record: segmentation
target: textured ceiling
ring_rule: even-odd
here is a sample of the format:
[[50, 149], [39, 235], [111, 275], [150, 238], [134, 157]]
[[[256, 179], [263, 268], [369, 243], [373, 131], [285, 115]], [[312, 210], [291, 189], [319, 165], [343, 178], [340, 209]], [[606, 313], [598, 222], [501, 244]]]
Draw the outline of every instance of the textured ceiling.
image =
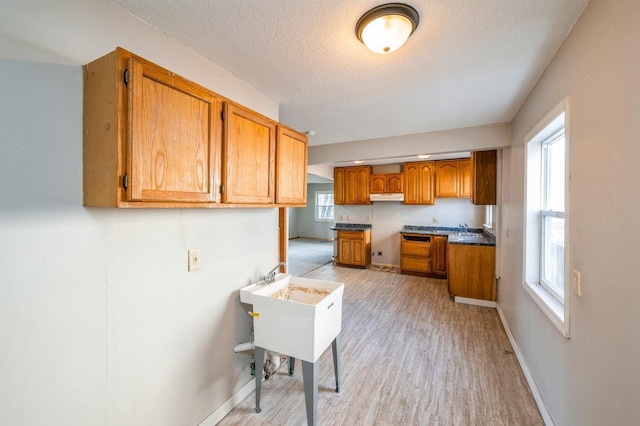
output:
[[364, 0], [110, 0], [143, 21], [209, 59], [280, 103], [280, 121], [301, 131], [316, 131], [309, 139], [310, 145], [316, 145], [409, 134], [511, 121], [519, 107], [587, 4], [589, 0], [407, 0], [420, 13], [420, 25], [404, 47], [386, 56], [369, 52], [357, 39], [354, 32], [355, 23], [364, 12], [384, 2]]

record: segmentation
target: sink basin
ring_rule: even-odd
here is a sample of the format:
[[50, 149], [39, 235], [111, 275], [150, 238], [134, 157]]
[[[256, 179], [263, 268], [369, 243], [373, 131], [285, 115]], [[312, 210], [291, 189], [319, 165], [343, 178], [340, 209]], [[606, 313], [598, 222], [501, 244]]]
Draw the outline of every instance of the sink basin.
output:
[[277, 274], [275, 282], [265, 285], [258, 283], [240, 289], [240, 298], [241, 302], [253, 305], [255, 345], [273, 352], [311, 362], [315, 362], [341, 331], [342, 303], [344, 284], [328, 281], [297, 277], [286, 274]]
[[463, 232], [457, 232], [449, 236], [449, 243], [468, 243], [472, 244], [477, 243], [483, 243], [487, 241], [485, 235], [481, 233]]
[[460, 237], [471, 238], [484, 238], [483, 234], [479, 233], [469, 232], [457, 232], [453, 235]]

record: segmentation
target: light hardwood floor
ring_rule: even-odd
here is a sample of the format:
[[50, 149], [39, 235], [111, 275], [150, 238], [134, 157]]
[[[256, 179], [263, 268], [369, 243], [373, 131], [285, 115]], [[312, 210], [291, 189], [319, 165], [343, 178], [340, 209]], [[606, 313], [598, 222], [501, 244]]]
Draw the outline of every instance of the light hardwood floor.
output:
[[[453, 303], [448, 297], [445, 281], [371, 269], [362, 270], [338, 267], [329, 264], [310, 273], [307, 277], [344, 282], [340, 393], [335, 393], [332, 358], [330, 347], [320, 358], [318, 425], [540, 425], [544, 424], [495, 309]], [[281, 368], [279, 374], [263, 383], [261, 403], [262, 413], [255, 413], [255, 393], [251, 394], [221, 421], [219, 425], [306, 425], [306, 417], [301, 367], [297, 360], [294, 375], [289, 378], [286, 365]]]

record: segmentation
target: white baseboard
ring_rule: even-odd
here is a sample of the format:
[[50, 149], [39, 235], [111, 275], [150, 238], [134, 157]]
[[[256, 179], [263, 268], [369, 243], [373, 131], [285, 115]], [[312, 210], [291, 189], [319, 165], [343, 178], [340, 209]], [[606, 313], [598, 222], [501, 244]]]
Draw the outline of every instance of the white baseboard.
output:
[[455, 302], [486, 307], [495, 308], [496, 308], [497, 305], [495, 301], [490, 301], [478, 299], [468, 298], [456, 296], [454, 298]]
[[518, 345], [514, 337], [509, 328], [503, 313], [499, 305], [496, 306], [499, 316], [515, 354], [518, 361], [524, 374], [542, 417], [546, 426], [554, 426], [554, 423], [545, 405], [541, 394], [529, 369], [527, 364], [523, 357]]
[[255, 379], [251, 379], [249, 382], [227, 400], [217, 409], [200, 423], [199, 426], [214, 426], [218, 423], [252, 392], [255, 390]]

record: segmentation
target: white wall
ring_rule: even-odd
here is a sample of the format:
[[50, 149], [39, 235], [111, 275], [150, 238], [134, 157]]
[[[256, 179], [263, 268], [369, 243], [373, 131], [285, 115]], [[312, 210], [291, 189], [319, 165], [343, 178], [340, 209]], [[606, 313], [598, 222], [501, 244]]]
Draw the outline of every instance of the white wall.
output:
[[[640, 333], [638, 329], [640, 321], [638, 274], [636, 268], [640, 246], [637, 229], [640, 200], [638, 196], [640, 145], [640, 88], [639, 78], [640, 2], [633, 0], [592, 0], [513, 121], [513, 147], [504, 151], [503, 174], [502, 278], [498, 292], [498, 302], [554, 422], [558, 425], [620, 425], [637, 424], [640, 417]], [[524, 155], [523, 143], [525, 135], [566, 95], [572, 96], [570, 153], [571, 173], [569, 208], [569, 248], [571, 261], [567, 268], [581, 271], [583, 297], [571, 296], [571, 339], [565, 340], [522, 288]]]
[[[502, 123], [459, 129], [455, 129], [424, 133], [342, 143], [313, 146], [309, 147], [309, 164], [314, 166], [314, 170], [320, 169], [319, 165], [324, 165], [337, 162], [342, 163], [357, 160], [366, 160], [390, 158], [396, 158], [404, 156], [411, 156], [421, 153], [431, 154], [463, 152], [473, 150], [486, 150], [499, 148], [511, 145], [511, 129], [509, 123]], [[314, 142], [311, 136], [310, 143]]]
[[[371, 263], [378, 264], [400, 266], [400, 241], [399, 232], [404, 225], [456, 227], [461, 223], [466, 223], [472, 228], [482, 228], [485, 211], [485, 206], [474, 206], [468, 198], [455, 199], [441, 198], [436, 198], [433, 206], [421, 206], [405, 205], [399, 202], [375, 202], [370, 205], [340, 205], [335, 207], [335, 216], [336, 222], [347, 223], [363, 223], [372, 225], [372, 252], [382, 251], [382, 256], [374, 255]], [[432, 218], [437, 218], [440, 223], [435, 224]]]
[[[276, 119], [278, 105], [228, 73], [134, 19], [105, 0], [66, 0], [58, 1], [3, 2], [0, 23], [0, 163], [0, 424], [21, 425], [119, 424], [190, 425], [199, 424], [249, 381], [249, 355], [233, 355], [233, 345], [249, 339], [250, 318], [239, 302], [237, 290], [270, 269], [278, 261], [277, 238], [278, 217], [276, 209], [133, 210], [82, 207], [82, 73], [80, 65], [107, 53], [119, 44]], [[187, 273], [187, 249], [202, 249], [203, 269]]]

